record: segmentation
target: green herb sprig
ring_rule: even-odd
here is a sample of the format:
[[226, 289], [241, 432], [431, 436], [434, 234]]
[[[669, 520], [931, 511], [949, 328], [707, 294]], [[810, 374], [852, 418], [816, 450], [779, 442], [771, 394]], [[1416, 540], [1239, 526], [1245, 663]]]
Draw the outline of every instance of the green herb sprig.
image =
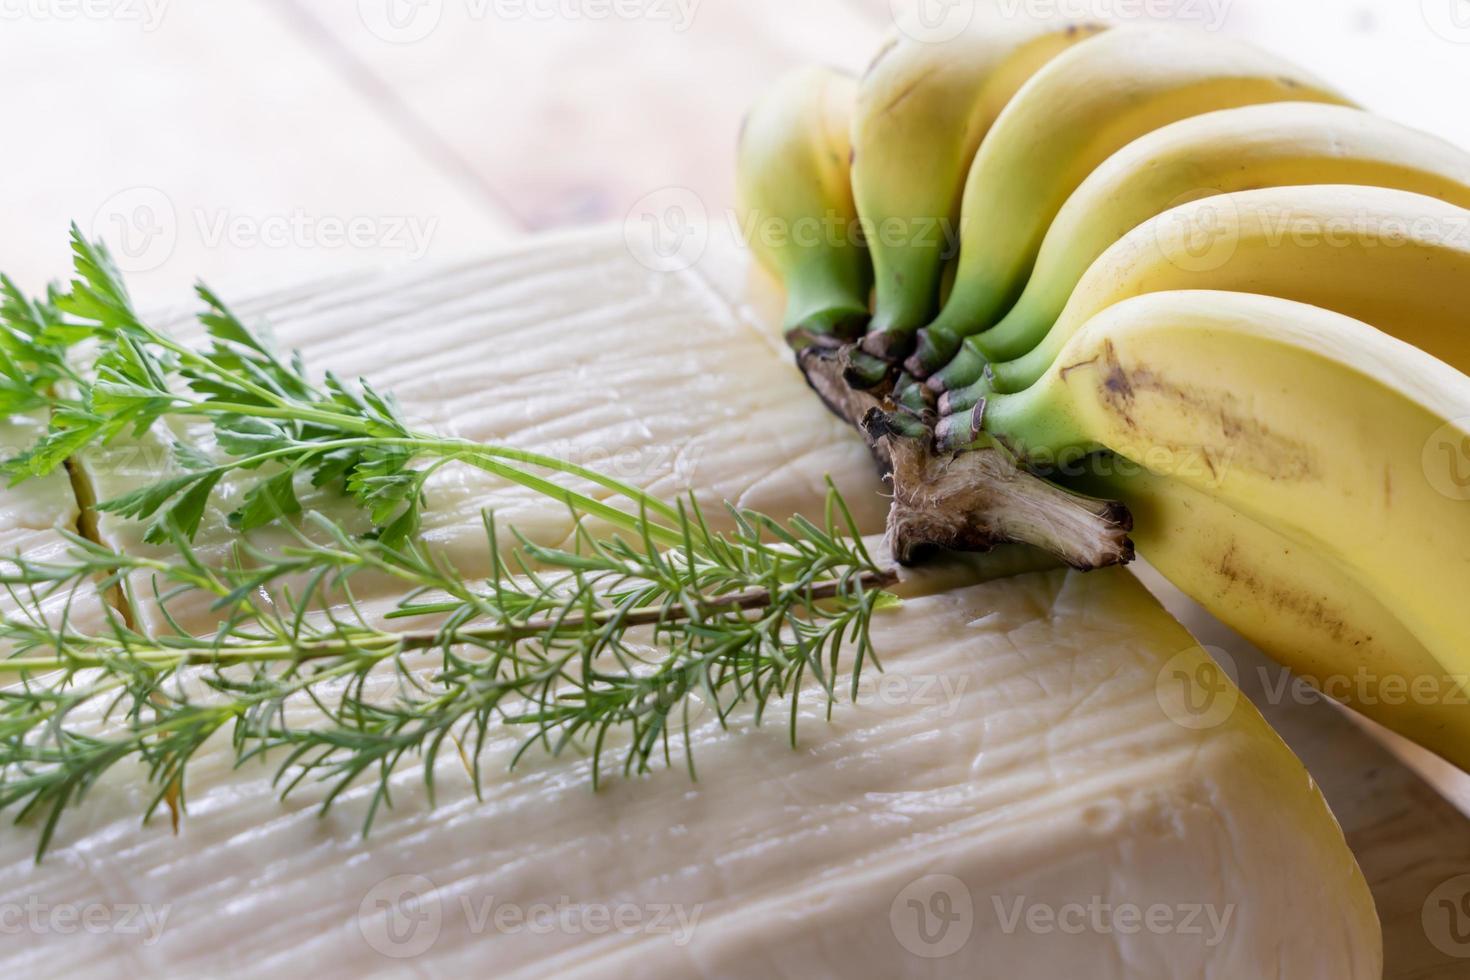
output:
[[[436, 468], [455, 461], [478, 467], [629, 532], [639, 525], [628, 512], [549, 480], [541, 471], [574, 474], [648, 510], [647, 531], [663, 546], [680, 545], [676, 508], [627, 483], [552, 456], [411, 430], [394, 400], [363, 380], [352, 386], [328, 371], [320, 384], [310, 378], [299, 354], [281, 358], [258, 332], [249, 329], [208, 287], [198, 286], [207, 343], [197, 349], [144, 322], [134, 308], [122, 278], [104, 246], [87, 241], [73, 225], [74, 279], [66, 292], [55, 291], [46, 302], [29, 303], [6, 283], [7, 302], [0, 306], [2, 332], [18, 340], [23, 356], [6, 359], [8, 367], [31, 392], [46, 391], [56, 375], [67, 383], [44, 401], [53, 411], [47, 436], [4, 466], [12, 481], [45, 475], [88, 448], [109, 443], [125, 433], [143, 434], [164, 418], [208, 419], [222, 459], [176, 441], [172, 449], [181, 472], [100, 504], [97, 509], [149, 522], [144, 540], [165, 544], [177, 531], [190, 540], [197, 534], [207, 501], [221, 479], [231, 474], [258, 474], [229, 520], [242, 533], [301, 512], [295, 477], [305, 473], [316, 487], [338, 487], [369, 513], [382, 539], [399, 544], [415, 534], [422, 514], [424, 484]], [[85, 345], [90, 350], [91, 371], [76, 370], [70, 352]], [[29, 337], [48, 338], [46, 348], [28, 341]]]
[[[37, 302], [0, 280], [0, 401], [12, 412], [49, 408], [52, 424], [38, 444], [5, 464], [13, 482], [44, 475], [87, 449], [176, 420], [209, 419], [219, 453], [175, 444], [179, 470], [98, 508], [147, 523], [147, 540], [168, 547], [164, 558], [125, 554], [74, 534], [65, 561], [42, 563], [20, 555], [0, 563], [0, 580], [17, 611], [0, 619], [0, 685], [0, 758], [0, 808], [42, 821], [38, 857], [51, 845], [61, 815], [121, 763], [135, 762], [153, 789], [145, 817], [164, 803], [183, 808], [189, 763], [213, 738], [228, 738], [237, 764], [270, 758], [283, 795], [307, 783], [325, 785], [323, 811], [360, 780], [375, 786], [363, 830], [391, 799], [391, 779], [410, 758], [421, 764], [431, 801], [438, 758], [450, 744], [481, 789], [481, 758], [497, 726], [522, 733], [512, 766], [534, 751], [587, 754], [595, 787], [615, 746], [625, 776], [674, 762], [676, 741], [692, 776], [693, 708], [702, 704], [723, 727], [743, 708], [758, 725], [772, 700], [789, 699], [790, 738], [795, 742], [800, 688], [814, 679], [830, 708], [876, 659], [869, 634], [872, 615], [892, 602], [893, 573], [870, 556], [844, 503], [831, 486], [822, 525], [730, 508], [733, 532], [715, 532], [693, 498], [671, 504], [601, 474], [552, 457], [412, 431], [391, 399], [366, 383], [312, 382], [299, 355], [282, 358], [203, 287], [205, 344], [194, 348], [142, 322], [106, 252], [72, 229], [77, 279]], [[574, 515], [574, 537], [565, 549], [536, 545], [520, 536], [506, 550], [488, 513], [483, 520], [489, 579], [471, 581], [415, 539], [427, 477], [453, 461], [480, 467], [562, 503]], [[207, 502], [224, 476], [254, 480], [230, 522], [241, 533], [271, 523], [291, 531], [291, 544], [266, 551], [240, 536], [225, 564], [212, 566], [193, 546]], [[303, 513], [293, 486], [303, 474], [369, 513], [375, 531], [358, 536], [319, 513]], [[381, 616], [364, 611], [353, 586], [369, 577], [397, 582], [402, 599]], [[169, 610], [205, 596], [220, 622], [207, 637], [184, 628]], [[92, 633], [79, 627], [73, 603], [94, 593], [123, 597]], [[168, 625], [154, 636], [137, 629], [142, 588]], [[559, 473], [611, 490], [608, 502], [583, 495], [551, 479]], [[614, 530], [594, 535], [589, 517]], [[400, 630], [406, 618], [433, 625]]]

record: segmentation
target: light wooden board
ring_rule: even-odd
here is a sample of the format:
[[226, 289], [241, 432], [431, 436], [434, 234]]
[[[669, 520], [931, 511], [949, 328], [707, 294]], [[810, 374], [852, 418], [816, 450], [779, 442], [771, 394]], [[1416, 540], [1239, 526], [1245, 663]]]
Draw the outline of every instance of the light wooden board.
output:
[[[31, 289], [68, 271], [66, 228], [71, 221], [111, 242], [137, 296], [151, 304], [184, 296], [197, 276], [236, 294], [358, 269], [432, 262], [494, 246], [511, 228], [461, 175], [448, 172], [408, 140], [307, 41], [287, 26], [269, 0], [240, 0], [226, 4], [162, 3], [156, 19], [7, 16], [0, 23], [0, 75], [6, 91], [7, 150], [0, 199], [7, 231], [0, 241], [0, 268]], [[118, 9], [147, 14], [141, 1]]]
[[[173, 209], [174, 243], [161, 251], [153, 238], [130, 260], [137, 290], [148, 302], [171, 301], [200, 273], [234, 296], [316, 276], [412, 261], [402, 247], [333, 247], [308, 239], [278, 247], [249, 242], [250, 227], [292, 216], [438, 219], [426, 263], [478, 254], [514, 231], [624, 216], [643, 195], [670, 186], [692, 188], [717, 218], [730, 203], [730, 151], [738, 118], [758, 87], [787, 65], [814, 60], [860, 68], [891, 15], [889, 0], [702, 2], [686, 31], [655, 22], [623, 24], [560, 19], [508, 22], [472, 16], [483, 4], [428, 0], [444, 13], [428, 36], [404, 45], [372, 33], [376, 0], [325, 6], [298, 0], [240, 0], [228, 5], [164, 4], [157, 24], [122, 18], [8, 17], [0, 26], [0, 78], [5, 80], [12, 136], [0, 196], [6, 219], [0, 266], [30, 286], [65, 272], [64, 223], [134, 235], [167, 207]], [[1328, 705], [1262, 705], [1323, 784], [1374, 887], [1384, 919], [1391, 979], [1470, 976], [1470, 961], [1449, 959], [1429, 942], [1420, 917], [1435, 886], [1470, 869], [1470, 824], [1421, 777]], [[1343, 5], [1307, 0], [1170, 0], [1182, 20], [1222, 17], [1222, 29], [1289, 53], [1340, 84], [1370, 107], [1470, 146], [1470, 118], [1462, 104], [1470, 85], [1470, 5], [1464, 0], [1365, 0]], [[1466, 794], [1466, 780], [1395, 746], [1450, 794]], [[1213, 623], [1174, 603], [1204, 637], [1257, 664]], [[225, 214], [243, 220], [244, 237], [213, 244], [200, 231]], [[1059, 9], [1123, 13], [1141, 4], [1059, 1]]]
[[322, 38], [345, 73], [396, 116], [413, 118], [417, 133], [474, 173], [524, 228], [533, 229], [621, 219], [645, 196], [673, 186], [692, 190], [712, 217], [723, 217], [733, 205], [735, 137], [753, 94], [789, 66], [814, 61], [860, 71], [878, 44], [882, 21], [842, 0], [740, 0], [641, 0], [647, 15], [639, 19], [567, 17], [551, 12], [568, 6], [547, 0], [503, 4], [490, 0], [427, 0], [395, 31], [375, 13], [389, 0], [366, 0], [361, 4], [324, 4], [303, 0], [280, 0], [297, 13], [294, 21], [305, 35]]

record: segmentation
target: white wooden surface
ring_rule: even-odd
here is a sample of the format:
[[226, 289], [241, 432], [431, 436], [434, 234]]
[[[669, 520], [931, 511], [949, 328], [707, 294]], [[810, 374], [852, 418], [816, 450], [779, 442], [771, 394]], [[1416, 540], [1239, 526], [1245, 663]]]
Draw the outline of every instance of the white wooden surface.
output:
[[[551, 0], [504, 4], [491, 0], [101, 0], [92, 6], [27, 0], [0, 6], [0, 72], [9, 123], [0, 188], [0, 266], [30, 288], [66, 272], [66, 222], [111, 239], [145, 303], [176, 302], [197, 275], [229, 295], [257, 294], [283, 284], [372, 268], [441, 263], [486, 252], [513, 236], [550, 227], [622, 219], [647, 195], [672, 187], [690, 189], [717, 221], [732, 203], [731, 151], [740, 116], [760, 85], [784, 67], [813, 60], [860, 69], [893, 15], [890, 0], [647, 0], [640, 20], [566, 15], [580, 6]], [[1128, 20], [1145, 10], [1257, 40], [1310, 65], [1372, 108], [1470, 146], [1470, 0], [1001, 0], [1038, 10]], [[1263, 708], [1319, 777], [1373, 883], [1386, 926], [1390, 978], [1464, 977], [1470, 966], [1429, 942], [1422, 919], [1435, 886], [1470, 870], [1470, 823], [1412, 770], [1325, 704], [1263, 704]], [[1251, 653], [1175, 597], [1175, 608], [1207, 636], [1250, 661]], [[1457, 792], [1467, 785], [1431, 765], [1422, 766]]]

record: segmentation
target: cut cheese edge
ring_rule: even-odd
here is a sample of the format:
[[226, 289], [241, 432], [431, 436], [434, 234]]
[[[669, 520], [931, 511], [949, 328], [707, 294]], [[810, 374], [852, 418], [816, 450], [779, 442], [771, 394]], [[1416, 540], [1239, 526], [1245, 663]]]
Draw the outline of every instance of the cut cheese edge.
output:
[[[487, 752], [485, 801], [476, 802], [453, 761], [440, 767], [440, 807], [427, 809], [418, 772], [395, 780], [396, 805], [365, 842], [353, 835], [370, 789], [358, 788], [322, 821], [305, 797], [277, 803], [262, 767], [230, 772], [227, 748], [215, 744], [195, 772], [190, 814], [176, 839], [164, 823], [136, 828], [137, 786], [109, 779], [90, 801], [82, 835], [69, 834], [45, 866], [32, 868], [24, 841], [8, 840], [0, 866], [0, 902], [36, 892], [49, 902], [132, 902], [171, 910], [160, 941], [144, 948], [135, 937], [65, 935], [0, 953], [8, 969], [82, 973], [125, 961], [135, 971], [264, 973], [308, 961], [325, 977], [417, 964], [440, 976], [489, 968], [503, 976], [792, 977], [1170, 977], [1377, 978], [1381, 972], [1377, 918], [1365, 883], [1311, 778], [1243, 697], [1200, 717], [1204, 653], [1125, 571], [1035, 573], [909, 601], [874, 624], [887, 673], [869, 673], [856, 704], [838, 705], [829, 724], [815, 698], [802, 706], [799, 748], [791, 749], [781, 720], [725, 733], [707, 720], [693, 736], [699, 783], [677, 768], [590, 792], [586, 761], [533, 759], [513, 775], [501, 770], [514, 745], [504, 737]], [[572, 916], [572, 925], [545, 929], [554, 916]]]

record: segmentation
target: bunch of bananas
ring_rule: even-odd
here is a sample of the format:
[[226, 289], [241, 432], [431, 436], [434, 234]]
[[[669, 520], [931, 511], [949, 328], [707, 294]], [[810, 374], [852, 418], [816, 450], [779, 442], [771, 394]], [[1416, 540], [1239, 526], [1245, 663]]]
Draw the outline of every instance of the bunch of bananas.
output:
[[788, 337], [826, 403], [864, 429], [895, 485], [889, 537], [904, 561], [928, 546], [983, 548], [1008, 539], [1042, 545], [1079, 567], [1130, 559], [1134, 544], [1166, 577], [1256, 644], [1343, 702], [1470, 769], [1470, 625], [1459, 621], [1459, 598], [1470, 594], [1470, 201], [1470, 153], [1356, 107], [1329, 85], [1265, 52], [1203, 32], [1163, 26], [1111, 27], [1026, 20], [995, 8], [944, 44], [894, 34], [860, 80], [814, 69], [787, 78], [753, 110], [740, 144], [741, 201], [752, 219], [823, 220], [841, 236], [754, 242], [763, 261], [789, 288]]

